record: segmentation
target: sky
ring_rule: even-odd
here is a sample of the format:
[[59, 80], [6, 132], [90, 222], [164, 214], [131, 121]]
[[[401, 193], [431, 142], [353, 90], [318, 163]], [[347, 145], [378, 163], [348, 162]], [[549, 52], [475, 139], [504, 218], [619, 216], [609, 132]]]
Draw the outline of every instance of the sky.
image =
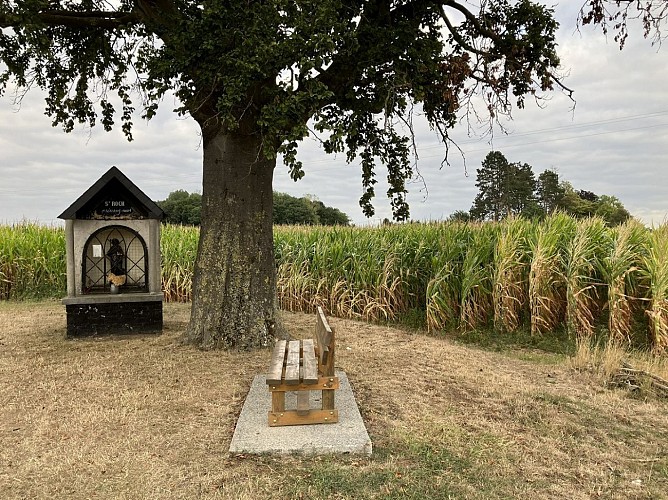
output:
[[[656, 47], [642, 37], [641, 28], [636, 24], [622, 52], [611, 37], [591, 28], [576, 29], [577, 10], [582, 2], [562, 2], [554, 7], [560, 26], [558, 42], [565, 84], [574, 90], [575, 103], [555, 90], [539, 105], [528, 99], [524, 109], [514, 109], [512, 121], [503, 120], [504, 131], [497, 128], [491, 135], [463, 123], [451, 132], [464, 154], [451, 149], [448, 165], [443, 165], [444, 148], [423, 118], [414, 117], [418, 156], [417, 167], [423, 180], [408, 184], [412, 220], [441, 220], [458, 210], [469, 211], [476, 193], [476, 170], [490, 150], [500, 150], [510, 162], [529, 163], [537, 177], [545, 169], [553, 170], [576, 188], [617, 197], [633, 215], [648, 225], [659, 225], [668, 219], [668, 47]], [[179, 117], [171, 111], [173, 102], [165, 102], [157, 116], [147, 123], [135, 118], [134, 141], [128, 144], [119, 129], [108, 133], [99, 128], [77, 130], [69, 134], [51, 126], [51, 119], [44, 115], [43, 93], [32, 89], [23, 99], [19, 108], [8, 94], [0, 99], [0, 225], [28, 220], [46, 224], [59, 224], [58, 216], [114, 164], [153, 200], [163, 200], [176, 189], [201, 192], [201, 167], [202, 151], [197, 124], [190, 118]], [[356, 225], [376, 224], [391, 215], [384, 169], [379, 167], [375, 201], [376, 215], [369, 219], [363, 215], [358, 203], [362, 190], [359, 164], [347, 164], [343, 155], [326, 155], [314, 139], [307, 139], [300, 147], [298, 156], [304, 164], [306, 176], [296, 183], [289, 178], [286, 167], [279, 162], [274, 175], [274, 190], [297, 196], [314, 195], [326, 205], [345, 211]]]

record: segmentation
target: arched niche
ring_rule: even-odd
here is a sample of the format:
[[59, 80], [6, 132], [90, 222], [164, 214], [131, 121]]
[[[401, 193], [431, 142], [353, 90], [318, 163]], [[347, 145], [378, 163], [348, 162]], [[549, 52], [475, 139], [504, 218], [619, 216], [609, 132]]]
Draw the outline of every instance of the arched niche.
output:
[[149, 261], [146, 243], [140, 234], [131, 228], [121, 225], [112, 225], [100, 228], [90, 236], [83, 247], [82, 264], [82, 294], [106, 293], [110, 291], [112, 283], [116, 284], [124, 293], [140, 293], [149, 291], [148, 276], [148, 267]]

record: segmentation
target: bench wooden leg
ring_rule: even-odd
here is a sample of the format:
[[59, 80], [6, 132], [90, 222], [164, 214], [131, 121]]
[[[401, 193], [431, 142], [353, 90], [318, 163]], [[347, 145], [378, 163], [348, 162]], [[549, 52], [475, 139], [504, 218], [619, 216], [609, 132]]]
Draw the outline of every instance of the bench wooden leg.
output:
[[285, 392], [281, 391], [272, 391], [272, 411], [277, 413], [285, 411]]
[[297, 413], [302, 416], [308, 414], [310, 410], [310, 391], [297, 391]]
[[335, 407], [335, 390], [322, 390], [322, 410], [333, 410]]

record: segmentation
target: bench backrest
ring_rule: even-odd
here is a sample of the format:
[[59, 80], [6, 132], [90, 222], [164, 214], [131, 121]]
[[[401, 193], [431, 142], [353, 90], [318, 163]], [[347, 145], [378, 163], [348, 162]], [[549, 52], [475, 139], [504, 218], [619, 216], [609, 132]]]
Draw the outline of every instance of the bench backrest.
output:
[[316, 324], [315, 331], [318, 347], [319, 365], [324, 376], [334, 376], [335, 343], [335, 334], [334, 330], [329, 324], [322, 308], [318, 305], [316, 316]]

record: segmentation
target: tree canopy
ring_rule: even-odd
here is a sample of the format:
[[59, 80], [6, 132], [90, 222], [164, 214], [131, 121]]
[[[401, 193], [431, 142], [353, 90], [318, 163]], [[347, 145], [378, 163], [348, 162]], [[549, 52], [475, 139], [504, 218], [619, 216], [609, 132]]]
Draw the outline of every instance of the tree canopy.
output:
[[547, 169], [539, 175], [536, 190], [537, 199], [542, 210], [547, 214], [554, 212], [558, 207], [564, 195], [563, 187], [560, 184], [558, 175], [555, 171]]
[[[576, 190], [568, 181], [560, 181], [559, 176], [555, 171], [547, 170], [541, 173], [536, 182], [531, 166], [525, 163], [510, 163], [500, 151], [492, 151], [486, 156], [477, 172], [476, 188], [480, 189], [467, 216], [473, 220], [491, 220], [498, 221], [511, 215], [521, 216], [529, 218], [541, 217], [556, 210], [560, 210], [576, 218], [599, 216], [609, 225], [614, 226], [622, 223], [631, 217], [621, 202], [615, 196], [599, 195], [587, 190]], [[452, 220], [466, 221], [465, 212], [459, 211], [450, 216]]]
[[601, 217], [608, 225], [613, 226], [618, 225], [628, 220], [631, 216], [620, 200], [614, 196], [606, 195], [599, 195], [587, 190], [576, 190], [567, 180], [560, 183], [562, 195], [557, 207], [567, 213], [577, 218], [582, 218], [594, 216]]
[[164, 214], [163, 223], [189, 225], [200, 225], [201, 219], [202, 198], [200, 193], [189, 193], [184, 190], [177, 190], [170, 193], [166, 199], [156, 203], [164, 210]]
[[[39, 86], [48, 91], [46, 112], [68, 132], [79, 122], [111, 128], [119, 118], [128, 139], [132, 137], [133, 111], [140, 106], [142, 117], [151, 118], [167, 92], [174, 92], [179, 99], [178, 114], [190, 113], [203, 127], [203, 133], [249, 129], [263, 137], [263, 154], [270, 158], [281, 152], [295, 180], [305, 174], [296, 156], [298, 142], [309, 134], [308, 120], [315, 131], [323, 134], [323, 148], [329, 152], [346, 152], [348, 159], [361, 162], [364, 193], [360, 202], [366, 214], [372, 215], [376, 161], [384, 163], [388, 170], [388, 192], [396, 219], [408, 218], [405, 182], [412, 174], [409, 140], [399, 127], [413, 103], [420, 103], [428, 120], [446, 139], [461, 107], [471, 105], [470, 96], [480, 94], [492, 114], [508, 112], [513, 101], [522, 106], [526, 95], [552, 89], [559, 62], [554, 38], [557, 25], [549, 8], [527, 1], [491, 0], [478, 13], [464, 2], [396, 2], [349, 0], [290, 0], [213, 2], [188, 0], [123, 0], [115, 4], [100, 0], [86, 0], [57, 3], [38, 0], [3, 0], [0, 4], [0, 27], [12, 27], [0, 37], [0, 58], [7, 66], [0, 79], [4, 86], [10, 77], [21, 87]], [[120, 106], [110, 97], [114, 92], [120, 96]]]
[[512, 214], [530, 217], [536, 215], [539, 210], [535, 193], [537, 185], [531, 166], [525, 163], [510, 163], [501, 152], [493, 151], [486, 156], [477, 172], [476, 186], [479, 190], [469, 214], [473, 219], [482, 220], [490, 219], [497, 221]]
[[[407, 219], [406, 182], [413, 174], [411, 131], [414, 105], [448, 146], [450, 129], [479, 103], [479, 117], [492, 120], [540, 93], [564, 87], [558, 77], [559, 62], [555, 39], [557, 26], [552, 9], [529, 0], [485, 0], [478, 4], [455, 0], [424, 1], [344, 0], [118, 0], [0, 0], [0, 93], [12, 82], [20, 94], [34, 85], [47, 91], [46, 112], [56, 124], [71, 132], [77, 122], [111, 129], [117, 122], [130, 140], [135, 109], [149, 120], [171, 92], [177, 97], [177, 113], [190, 114], [201, 127], [203, 164], [202, 227], [195, 271], [192, 314], [185, 340], [205, 348], [226, 347], [248, 348], [267, 344], [278, 330], [274, 299], [275, 277], [272, 247], [272, 181], [277, 156], [281, 153], [294, 180], [305, 175], [297, 156], [297, 145], [308, 135], [317, 134], [326, 152], [342, 154], [361, 165], [362, 209], [372, 215], [377, 163], [385, 165], [389, 187], [387, 193], [396, 219]], [[585, 4], [579, 22], [613, 26], [623, 43], [628, 8], [645, 17], [648, 32], [659, 26], [653, 1], [609, 2], [590, 0]], [[603, 10], [607, 6], [622, 14], [613, 18]]]
[[274, 224], [328, 225], [328, 226], [339, 225], [346, 226], [350, 224], [350, 218], [344, 213], [336, 208], [328, 206], [314, 196], [305, 196], [298, 198], [285, 193], [274, 193], [274, 213], [273, 220]]
[[[338, 209], [325, 205], [314, 197], [306, 197], [298, 198], [285, 193], [273, 193], [273, 224], [331, 225], [350, 225], [350, 219], [347, 215]], [[198, 193], [189, 193], [184, 190], [177, 190], [170, 193], [166, 199], [157, 202], [165, 213], [163, 222], [172, 224], [193, 225], [199, 226], [201, 222], [202, 196]]]

